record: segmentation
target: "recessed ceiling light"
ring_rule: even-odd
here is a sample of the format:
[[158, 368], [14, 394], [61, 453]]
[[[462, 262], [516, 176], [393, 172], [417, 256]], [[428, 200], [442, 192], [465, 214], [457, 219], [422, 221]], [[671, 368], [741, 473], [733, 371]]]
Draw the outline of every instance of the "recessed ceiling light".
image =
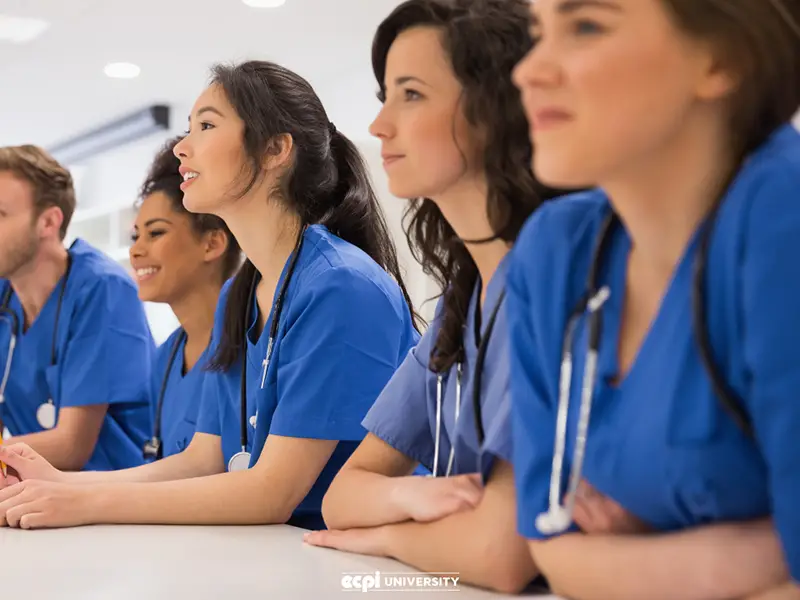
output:
[[49, 23], [43, 20], [0, 15], [0, 41], [6, 41], [20, 44], [29, 42], [38, 37], [49, 27]]
[[119, 62], [117, 63], [111, 63], [107, 65], [104, 70], [105, 74], [110, 78], [129, 79], [138, 77], [141, 71], [140, 67], [131, 63]]
[[257, 8], [275, 8], [281, 6], [285, 4], [285, 0], [241, 0], [244, 4], [250, 7]]

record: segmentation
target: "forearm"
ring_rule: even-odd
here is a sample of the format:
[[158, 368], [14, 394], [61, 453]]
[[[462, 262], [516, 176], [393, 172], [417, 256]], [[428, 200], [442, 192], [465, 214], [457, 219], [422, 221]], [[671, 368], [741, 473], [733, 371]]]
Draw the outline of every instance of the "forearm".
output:
[[198, 478], [152, 483], [131, 483], [99, 484], [93, 497], [92, 523], [133, 524], [217, 525], [239, 525], [284, 523], [291, 515], [292, 511], [271, 500], [270, 485], [258, 472], [250, 471], [224, 473]]
[[742, 598], [786, 581], [788, 576], [777, 537], [768, 520], [748, 523], [716, 525], [692, 529], [680, 533], [644, 536], [600, 536], [572, 534], [549, 541], [532, 543], [531, 548], [535, 562], [546, 576], [555, 593], [577, 600], [622, 600], [647, 598], [651, 600], [727, 600], [731, 598]]
[[391, 477], [358, 469], [349, 469], [341, 471], [329, 488], [323, 501], [322, 510], [324, 520], [329, 529], [345, 529], [380, 526], [409, 520], [410, 516], [397, 500], [396, 496], [397, 482], [403, 478]]
[[68, 471], [78, 471], [83, 468], [91, 457], [97, 439], [90, 444], [84, 439], [78, 440], [76, 435], [55, 428], [50, 430], [12, 437], [13, 443], [25, 443], [38, 453], [57, 469]]
[[132, 468], [115, 471], [99, 471], [71, 472], [63, 473], [63, 481], [76, 484], [119, 483], [143, 483], [168, 481], [207, 476], [222, 472], [221, 468], [217, 469], [214, 463], [203, 459], [202, 455], [195, 455], [188, 449], [182, 453], [170, 456], [154, 462]]
[[392, 558], [427, 572], [458, 572], [462, 582], [506, 593], [517, 593], [524, 589], [538, 574], [523, 539], [517, 535], [512, 522], [510, 526], [477, 509], [452, 515], [431, 523], [406, 522], [383, 527], [387, 552]]

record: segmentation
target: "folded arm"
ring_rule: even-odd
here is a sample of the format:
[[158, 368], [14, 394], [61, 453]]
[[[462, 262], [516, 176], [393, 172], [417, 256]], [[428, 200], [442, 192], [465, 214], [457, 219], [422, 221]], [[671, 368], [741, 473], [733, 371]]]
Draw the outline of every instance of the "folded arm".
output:
[[785, 582], [788, 574], [780, 544], [770, 521], [763, 520], [745, 523], [713, 525], [670, 534], [629, 536], [569, 534], [551, 540], [530, 542], [531, 554], [556, 593], [576, 600], [622, 600], [647, 598], [651, 600], [724, 600], [747, 597]]

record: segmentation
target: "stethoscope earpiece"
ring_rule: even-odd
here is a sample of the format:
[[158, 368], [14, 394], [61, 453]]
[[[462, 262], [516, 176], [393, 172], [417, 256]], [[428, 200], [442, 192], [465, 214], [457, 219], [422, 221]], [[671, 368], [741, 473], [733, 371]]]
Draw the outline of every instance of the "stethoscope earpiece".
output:
[[540, 514], [536, 517], [535, 525], [538, 531], [544, 535], [552, 535], [566, 532], [570, 527], [572, 523], [572, 512], [563, 506], [551, 506], [548, 511]]

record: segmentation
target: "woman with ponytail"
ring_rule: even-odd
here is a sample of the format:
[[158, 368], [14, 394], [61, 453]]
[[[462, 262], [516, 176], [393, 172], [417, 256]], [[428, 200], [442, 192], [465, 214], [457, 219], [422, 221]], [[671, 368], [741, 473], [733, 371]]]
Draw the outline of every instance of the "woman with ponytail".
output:
[[[370, 129], [381, 142], [391, 191], [398, 197], [411, 198], [407, 235], [423, 267], [437, 279], [444, 291], [432, 325], [392, 379], [364, 421], [370, 433], [331, 486], [322, 510], [329, 530], [307, 534], [308, 543], [356, 552], [390, 556], [429, 572], [458, 572], [462, 582], [508, 592], [524, 589], [537, 574], [522, 539], [515, 531], [515, 500], [510, 460], [509, 381], [504, 302], [506, 257], [525, 219], [552, 193], [538, 185], [529, 168], [532, 150], [519, 96], [511, 81], [512, 69], [531, 47], [527, 0], [407, 0], [380, 25], [373, 44], [373, 66], [384, 107]], [[409, 477], [418, 463], [431, 471], [435, 478]]]
[[321, 500], [330, 482], [366, 433], [360, 422], [417, 339], [414, 312], [400, 274], [396, 254], [364, 164], [354, 145], [330, 123], [322, 104], [310, 85], [295, 73], [270, 62], [249, 62], [233, 67], [215, 67], [210, 85], [199, 97], [190, 117], [188, 134], [175, 148], [183, 177], [184, 205], [192, 212], [217, 215], [225, 221], [248, 258], [236, 276], [221, 292], [212, 339], [213, 354], [204, 380], [197, 432], [185, 452], [142, 467], [104, 475], [59, 473], [26, 447], [6, 446], [3, 459], [23, 481], [0, 492], [0, 513], [11, 526], [46, 527], [94, 523], [234, 524], [288, 523], [303, 527], [322, 527]]

